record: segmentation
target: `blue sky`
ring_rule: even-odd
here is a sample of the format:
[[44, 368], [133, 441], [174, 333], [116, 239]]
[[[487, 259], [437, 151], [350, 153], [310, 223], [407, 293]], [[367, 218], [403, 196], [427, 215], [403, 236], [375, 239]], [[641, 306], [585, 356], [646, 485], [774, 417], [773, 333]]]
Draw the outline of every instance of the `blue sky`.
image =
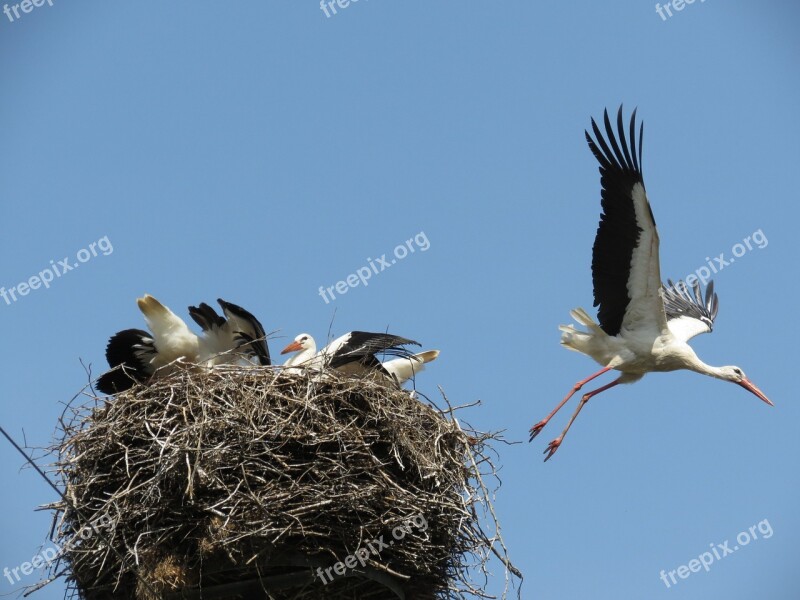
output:
[[[430, 396], [441, 386], [454, 404], [483, 401], [461, 417], [480, 430], [501, 430], [518, 445], [499, 447], [503, 483], [495, 502], [512, 557], [525, 576], [523, 598], [786, 598], [797, 597], [795, 540], [800, 536], [800, 437], [789, 341], [797, 338], [797, 321], [785, 307], [797, 295], [796, 172], [800, 154], [798, 8], [789, 2], [693, 2], [663, 21], [652, 2], [486, 2], [362, 0], [327, 18], [315, 1], [80, 3], [53, 0], [12, 21], [0, 13], [0, 168], [2, 215], [0, 287], [10, 288], [69, 256], [86, 262], [10, 303], [0, 300], [3, 370], [0, 424], [29, 445], [48, 445], [63, 406], [87, 381], [80, 359], [102, 373], [106, 338], [119, 329], [144, 326], [134, 298], [150, 292], [186, 318], [185, 306], [221, 297], [247, 307], [281, 337], [271, 344], [274, 354], [296, 334], [388, 329], [443, 352], [417, 383]], [[577, 305], [591, 310], [591, 249], [600, 209], [598, 168], [582, 137], [590, 118], [622, 102], [644, 119], [644, 176], [661, 237], [662, 275], [681, 278], [759, 230], [768, 244], [749, 250], [714, 276], [721, 305], [714, 333], [693, 341], [699, 356], [713, 365], [739, 364], [777, 405], [772, 409], [738, 387], [690, 373], [655, 374], [591, 400], [553, 460], [544, 465], [542, 451], [567, 421], [572, 404], [530, 445], [526, 433], [579, 380], [598, 369], [590, 359], [560, 348], [558, 329]], [[54, 500], [53, 493], [4, 442], [0, 447], [0, 569], [30, 561], [46, 538], [51, 518], [34, 507]], [[429, 244], [327, 304], [317, 293], [422, 232]], [[773, 531], [667, 588], [658, 573], [675, 569], [765, 520]], [[43, 600], [63, 597], [58, 582], [34, 596]], [[0, 595], [18, 589], [0, 578]], [[503, 587], [499, 568], [489, 590]]]

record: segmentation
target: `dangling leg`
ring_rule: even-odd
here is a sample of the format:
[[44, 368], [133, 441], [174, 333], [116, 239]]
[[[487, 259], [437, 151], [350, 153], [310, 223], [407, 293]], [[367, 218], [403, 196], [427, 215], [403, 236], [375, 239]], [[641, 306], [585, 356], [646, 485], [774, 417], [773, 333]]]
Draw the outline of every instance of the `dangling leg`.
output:
[[568, 400], [588, 382], [610, 370], [613, 367], [606, 367], [592, 375], [576, 383], [568, 394], [556, 407], [552, 412], [530, 429], [530, 436], [529, 441], [531, 441], [539, 434], [542, 429], [549, 421], [564, 405]]
[[548, 453], [545, 462], [551, 458], [562, 442], [567, 432], [583, 407], [589, 399], [598, 394], [617, 385], [621, 382], [621, 377], [597, 389], [584, 394], [576, 410], [570, 419], [567, 425], [559, 437], [551, 441], [544, 453]]

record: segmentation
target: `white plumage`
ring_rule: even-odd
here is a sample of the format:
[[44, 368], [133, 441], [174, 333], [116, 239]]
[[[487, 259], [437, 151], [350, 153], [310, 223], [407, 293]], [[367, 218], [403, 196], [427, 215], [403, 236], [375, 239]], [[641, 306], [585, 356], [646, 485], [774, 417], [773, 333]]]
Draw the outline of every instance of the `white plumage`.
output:
[[263, 328], [255, 317], [240, 307], [220, 299], [225, 318], [220, 316], [206, 304], [189, 308], [190, 314], [203, 330], [203, 336], [195, 335], [181, 318], [151, 295], [147, 294], [136, 300], [150, 331], [131, 329], [120, 331], [110, 338], [106, 351], [106, 357], [111, 369], [97, 380], [97, 390], [107, 394], [119, 393], [130, 388], [137, 382], [144, 382], [154, 377], [163, 377], [170, 373], [179, 362], [209, 366], [252, 360], [263, 365], [271, 364]]

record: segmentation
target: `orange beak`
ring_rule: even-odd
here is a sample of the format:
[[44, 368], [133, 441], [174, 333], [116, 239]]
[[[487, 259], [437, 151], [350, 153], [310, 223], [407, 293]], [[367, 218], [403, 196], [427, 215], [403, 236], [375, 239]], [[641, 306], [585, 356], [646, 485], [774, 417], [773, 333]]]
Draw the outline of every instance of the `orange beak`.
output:
[[745, 377], [739, 384], [739, 385], [755, 395], [770, 406], [775, 406], [758, 387]]
[[296, 341], [294, 341], [288, 345], [281, 351], [281, 355], [292, 352], [295, 352], [303, 349], [300, 343]]

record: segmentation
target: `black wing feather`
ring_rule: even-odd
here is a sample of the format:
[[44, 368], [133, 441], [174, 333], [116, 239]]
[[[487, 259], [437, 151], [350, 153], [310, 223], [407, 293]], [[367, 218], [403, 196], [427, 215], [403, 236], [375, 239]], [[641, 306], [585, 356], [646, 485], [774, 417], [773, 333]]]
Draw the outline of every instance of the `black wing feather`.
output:
[[252, 327], [252, 332], [240, 331], [236, 331], [235, 335], [238, 342], [238, 348], [243, 350], [256, 357], [261, 365], [266, 366], [271, 365], [271, 359], [267, 342], [265, 330], [259, 320], [251, 313], [238, 305], [225, 301], [222, 299], [217, 299], [227, 317], [231, 315], [247, 323]]
[[595, 120], [591, 119], [594, 140], [587, 130], [585, 134], [588, 145], [598, 162], [601, 176], [601, 200], [602, 212], [593, 248], [592, 270], [594, 293], [594, 306], [598, 307], [598, 319], [603, 330], [610, 335], [618, 335], [630, 300], [627, 287], [633, 252], [638, 244], [642, 230], [637, 223], [632, 191], [635, 183], [644, 186], [641, 164], [643, 125], [640, 129], [638, 145], [638, 161], [635, 123], [636, 111], [633, 111], [630, 122], [630, 148], [625, 136], [621, 105], [617, 117], [618, 143], [608, 112], [604, 111], [605, 136], [610, 140], [608, 144]]
[[201, 303], [199, 307], [191, 306], [188, 309], [191, 318], [200, 326], [203, 331], [209, 331], [215, 327], [220, 328], [224, 326], [227, 321], [215, 311], [212, 307], [205, 303]]
[[714, 282], [709, 280], [704, 298], [698, 281], [694, 280], [691, 291], [683, 280], [679, 281], [675, 284], [669, 278], [663, 290], [663, 298], [666, 315], [668, 320], [685, 316], [697, 319], [706, 323], [711, 331], [713, 328], [713, 324], [718, 312], [718, 297], [714, 290]]
[[378, 366], [380, 362], [375, 354], [381, 354], [389, 356], [407, 358], [414, 356], [412, 352], [404, 348], [405, 345], [412, 345], [421, 346], [418, 342], [392, 334], [357, 331], [352, 331], [348, 340], [329, 360], [329, 366], [334, 369], [353, 362], [359, 362], [367, 366]]
[[118, 332], [110, 338], [106, 350], [106, 359], [112, 369], [97, 379], [97, 389], [106, 394], [115, 394], [131, 388], [135, 383], [146, 381], [152, 374], [152, 368], [147, 357], [156, 355], [157, 353], [151, 334], [143, 330], [137, 329], [129, 329]]

